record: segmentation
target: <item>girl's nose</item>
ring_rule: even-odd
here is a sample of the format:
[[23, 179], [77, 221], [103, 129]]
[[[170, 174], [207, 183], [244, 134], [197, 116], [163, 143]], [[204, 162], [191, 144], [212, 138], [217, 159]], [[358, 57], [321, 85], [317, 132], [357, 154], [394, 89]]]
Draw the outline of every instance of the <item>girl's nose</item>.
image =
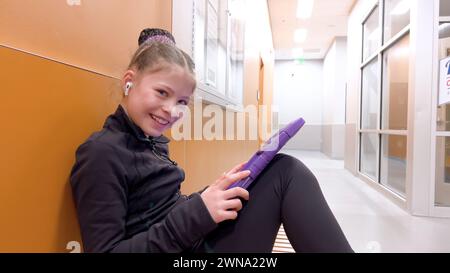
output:
[[176, 107], [176, 103], [175, 103], [169, 101], [165, 102], [162, 106], [163, 111], [164, 111], [168, 113], [172, 113], [173, 109]]
[[175, 103], [177, 102], [166, 102], [163, 106], [162, 108], [164, 112], [168, 113], [172, 119], [178, 119], [180, 116], [180, 112], [182, 112], [181, 108]]
[[171, 110], [171, 118], [174, 120], [176, 120], [180, 119], [183, 115], [183, 111], [185, 111], [184, 107], [185, 106], [178, 105], [174, 106]]

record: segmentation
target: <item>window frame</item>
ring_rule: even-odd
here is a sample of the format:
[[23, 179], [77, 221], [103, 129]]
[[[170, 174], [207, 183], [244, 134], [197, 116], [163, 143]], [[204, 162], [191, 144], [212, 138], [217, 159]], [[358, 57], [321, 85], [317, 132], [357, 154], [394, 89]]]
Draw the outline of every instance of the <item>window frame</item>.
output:
[[439, 217], [450, 217], [450, 207], [436, 205], [435, 195], [436, 197], [436, 169], [437, 139], [441, 137], [450, 137], [450, 131], [437, 131], [437, 119], [439, 83], [439, 25], [442, 23], [450, 23], [450, 16], [440, 16], [440, 0], [433, 0], [434, 6], [434, 15], [435, 13], [433, 24], [434, 27], [433, 32], [433, 66], [432, 77], [433, 81], [432, 94], [431, 119], [431, 142], [430, 146], [431, 156], [430, 164], [431, 168], [430, 173], [430, 180], [431, 182], [429, 188], [429, 212], [430, 216]]
[[[407, 149], [406, 154], [406, 174], [411, 166], [411, 162], [409, 162], [408, 150], [410, 138], [409, 133], [410, 127], [405, 130], [389, 130], [382, 127], [383, 110], [382, 106], [384, 92], [383, 88], [384, 74], [384, 66], [383, 59], [385, 52], [407, 35], [410, 35], [411, 17], [411, 11], [409, 24], [388, 40], [384, 41], [385, 0], [377, 0], [374, 4], [368, 11], [361, 22], [361, 34], [362, 39], [361, 50], [360, 78], [359, 107], [358, 130], [358, 164], [357, 173], [359, 177], [371, 184], [375, 185], [392, 196], [404, 206], [406, 206], [406, 199], [408, 195], [408, 175], [405, 179], [405, 184], [406, 192], [402, 194], [390, 189], [381, 183], [381, 157], [383, 142], [383, 136], [397, 135], [406, 136], [406, 145]], [[378, 84], [378, 104], [377, 129], [362, 129], [362, 121], [363, 103], [362, 99], [363, 89], [363, 69], [369, 65], [377, 57], [378, 73], [379, 73]], [[376, 133], [378, 137], [377, 166], [377, 173], [376, 180], [371, 179], [369, 176], [363, 173], [361, 168], [362, 148], [361, 150], [362, 136], [365, 133]], [[374, 53], [364, 59], [364, 24], [373, 13], [378, 6], [379, 10], [379, 25], [380, 29], [379, 46]], [[409, 119], [409, 100], [408, 98], [407, 110]], [[408, 87], [408, 96], [411, 95]]]

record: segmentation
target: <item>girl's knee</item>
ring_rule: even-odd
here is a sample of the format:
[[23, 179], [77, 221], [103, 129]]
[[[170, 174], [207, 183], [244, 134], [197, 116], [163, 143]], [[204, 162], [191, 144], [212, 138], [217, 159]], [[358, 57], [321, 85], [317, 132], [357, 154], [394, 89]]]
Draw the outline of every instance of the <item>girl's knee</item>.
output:
[[287, 175], [289, 179], [290, 178], [301, 178], [301, 180], [309, 180], [316, 181], [315, 177], [308, 167], [300, 160], [292, 156], [282, 153], [278, 153], [274, 158], [282, 171], [283, 175]]
[[300, 160], [290, 155], [288, 155], [283, 153], [279, 153], [275, 155], [274, 160], [279, 162], [276, 162], [285, 168], [307, 168]]

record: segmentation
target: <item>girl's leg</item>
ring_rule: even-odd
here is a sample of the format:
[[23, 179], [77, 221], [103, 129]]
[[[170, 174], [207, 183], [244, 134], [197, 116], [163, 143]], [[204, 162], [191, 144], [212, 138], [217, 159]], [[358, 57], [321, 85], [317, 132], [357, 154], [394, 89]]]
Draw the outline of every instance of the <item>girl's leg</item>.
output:
[[193, 252], [271, 252], [280, 224], [282, 222], [287, 235], [296, 252], [353, 252], [333, 214], [326, 203], [316, 179], [307, 167], [298, 160], [290, 156], [282, 154], [277, 155], [249, 188], [250, 197], [249, 201], [245, 203], [236, 220], [223, 222], [202, 241], [195, 246]]

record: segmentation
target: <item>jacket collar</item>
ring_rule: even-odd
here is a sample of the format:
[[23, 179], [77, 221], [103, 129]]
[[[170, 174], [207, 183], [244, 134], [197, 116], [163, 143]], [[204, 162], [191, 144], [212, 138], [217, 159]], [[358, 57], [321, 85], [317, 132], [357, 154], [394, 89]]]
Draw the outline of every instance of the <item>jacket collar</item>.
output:
[[171, 142], [168, 138], [163, 135], [156, 137], [151, 136], [147, 137], [139, 126], [138, 126], [130, 119], [126, 113], [124, 108], [119, 104], [114, 114], [110, 115], [105, 122], [103, 127], [106, 128], [108, 127], [122, 131], [128, 132], [132, 134], [139, 140], [144, 142], [148, 142], [152, 144], [157, 143], [161, 143], [165, 144]]

